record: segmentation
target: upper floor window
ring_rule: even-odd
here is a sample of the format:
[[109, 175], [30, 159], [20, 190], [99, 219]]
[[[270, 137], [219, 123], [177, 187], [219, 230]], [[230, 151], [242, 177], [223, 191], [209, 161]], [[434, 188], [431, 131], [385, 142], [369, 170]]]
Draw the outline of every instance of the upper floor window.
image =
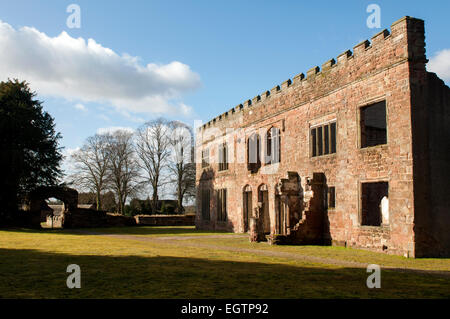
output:
[[248, 168], [252, 173], [256, 173], [259, 169], [261, 165], [260, 154], [260, 137], [258, 134], [254, 133], [248, 138], [247, 147], [247, 158]]
[[227, 143], [224, 143], [219, 146], [219, 153], [218, 151], [219, 157], [219, 171], [223, 171], [228, 169], [228, 150]]
[[272, 127], [267, 131], [266, 138], [266, 146], [265, 163], [268, 164], [280, 163], [281, 151], [281, 138], [280, 131], [277, 127]]
[[336, 153], [336, 122], [331, 122], [333, 123], [328, 123], [311, 128], [310, 134], [311, 142], [311, 156], [313, 157]]
[[360, 110], [360, 122], [361, 144], [361, 148], [364, 148], [378, 145], [387, 144], [387, 131], [386, 108], [386, 102], [382, 101], [362, 108]]
[[202, 151], [202, 168], [209, 166], [210, 161], [209, 160], [209, 149], [205, 149], [203, 150]]

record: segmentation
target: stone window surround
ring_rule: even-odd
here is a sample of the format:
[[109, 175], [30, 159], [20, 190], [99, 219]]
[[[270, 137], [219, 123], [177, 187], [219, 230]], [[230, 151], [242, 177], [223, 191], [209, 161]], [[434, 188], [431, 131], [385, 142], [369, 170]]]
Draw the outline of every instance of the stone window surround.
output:
[[[336, 155], [338, 152], [338, 123], [337, 116], [336, 116], [331, 119], [325, 120], [321, 122], [313, 121], [317, 123], [313, 124], [309, 123], [308, 134], [309, 152], [309, 156], [310, 160], [322, 159], [324, 158], [337, 156]], [[312, 156], [313, 151], [311, 130], [318, 127], [322, 127], [326, 125], [333, 124], [331, 123], [336, 123], [336, 133], [335, 131], [336, 139], [336, 152], [334, 153], [324, 154], [320, 155]], [[331, 149], [331, 144], [330, 147]]]
[[[357, 149], [360, 151], [364, 151], [389, 145], [389, 120], [388, 122], [389, 116], [389, 103], [386, 95], [373, 98], [367, 100], [359, 103], [356, 110], [357, 130]], [[373, 146], [362, 148], [361, 139], [361, 108], [373, 105], [385, 101], [386, 111], [386, 144], [381, 144]]]
[[[382, 178], [370, 179], [359, 179], [358, 182], [358, 190], [357, 195], [358, 193], [358, 223], [357, 227], [361, 229], [373, 229], [386, 230], [390, 230], [390, 223], [391, 225], [390, 221], [389, 224], [385, 224], [381, 223], [380, 226], [376, 226], [362, 225], [362, 184], [367, 183], [387, 182], [388, 184], [388, 191], [391, 180], [389, 177], [380, 177]], [[389, 213], [389, 216], [391, 216], [391, 213]]]

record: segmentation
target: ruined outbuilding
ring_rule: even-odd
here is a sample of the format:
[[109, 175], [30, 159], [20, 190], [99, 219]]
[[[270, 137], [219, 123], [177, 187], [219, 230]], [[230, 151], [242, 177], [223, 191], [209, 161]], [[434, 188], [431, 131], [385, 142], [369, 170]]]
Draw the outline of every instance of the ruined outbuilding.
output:
[[196, 142], [197, 172], [197, 209], [196, 224], [198, 229], [251, 232], [251, 240], [267, 240], [272, 243], [307, 244], [329, 244], [362, 248], [412, 257], [438, 256], [450, 256], [450, 135], [450, 88], [433, 73], [427, 72], [426, 64], [424, 20], [405, 17], [392, 24], [390, 31], [384, 30], [339, 56], [309, 70], [306, 75], [300, 74], [223, 113], [198, 129]]

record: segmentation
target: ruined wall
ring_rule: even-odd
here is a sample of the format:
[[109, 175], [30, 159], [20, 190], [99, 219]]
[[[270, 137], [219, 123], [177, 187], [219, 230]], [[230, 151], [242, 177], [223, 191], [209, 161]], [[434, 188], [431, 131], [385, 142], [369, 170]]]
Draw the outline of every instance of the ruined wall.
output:
[[414, 174], [415, 222], [414, 229], [415, 233], [416, 257], [450, 257], [450, 199], [449, 192], [450, 170], [450, 89], [433, 73], [428, 73], [422, 68], [411, 68], [412, 79], [411, 83], [412, 91], [413, 116]]
[[[371, 42], [365, 41], [354, 47], [353, 52], [347, 51], [318, 67], [310, 68], [306, 77], [302, 74], [296, 76], [217, 117], [200, 128], [197, 138], [197, 184], [198, 188], [196, 224], [198, 228], [243, 231], [243, 190], [247, 185], [252, 188], [253, 208], [258, 201], [258, 188], [263, 184], [268, 186], [271, 227], [273, 232], [275, 225], [275, 185], [291, 171], [297, 172], [301, 179], [300, 184], [305, 187], [305, 178], [321, 172], [325, 174], [328, 186], [336, 187], [336, 208], [328, 210], [325, 216], [329, 241], [349, 246], [360, 247], [410, 256], [415, 255], [414, 228], [414, 199], [411, 115], [410, 66], [413, 52], [425, 47], [423, 41], [408, 42], [411, 36], [408, 32], [422, 32], [423, 20], [405, 17], [392, 24], [390, 33], [385, 29], [373, 37]], [[257, 130], [262, 135], [272, 126], [279, 128], [281, 133], [281, 160], [279, 164], [263, 165], [255, 175], [248, 171], [246, 161], [246, 139]], [[361, 225], [361, 183], [370, 181], [389, 181], [389, 195], [390, 217], [389, 224], [378, 227]], [[387, 103], [387, 144], [362, 149], [360, 145], [359, 118], [360, 108], [383, 100]], [[337, 150], [335, 154], [316, 157], [310, 156], [310, 126], [336, 119], [337, 127]], [[228, 193], [228, 221], [217, 222], [215, 193], [211, 193], [211, 217], [208, 222], [201, 218], [201, 192], [202, 186], [214, 190], [226, 188]], [[230, 167], [226, 171], [218, 172], [218, 144], [228, 142]], [[201, 150], [210, 148], [210, 158], [216, 161], [206, 168], [201, 167]], [[236, 129], [227, 132], [226, 128]]]

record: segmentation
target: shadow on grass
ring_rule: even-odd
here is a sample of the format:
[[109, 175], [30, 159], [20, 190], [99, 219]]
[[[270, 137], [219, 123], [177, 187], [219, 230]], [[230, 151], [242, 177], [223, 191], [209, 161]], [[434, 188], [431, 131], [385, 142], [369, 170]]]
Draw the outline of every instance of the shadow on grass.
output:
[[[0, 298], [184, 298], [351, 298], [449, 298], [450, 278], [392, 271], [382, 271], [381, 280], [381, 289], [367, 289], [366, 282], [368, 274], [365, 269], [349, 268], [330, 269], [273, 264], [159, 256], [144, 257], [138, 256], [98, 256], [74, 255], [28, 250], [0, 249]], [[81, 289], [67, 289], [66, 284], [67, 275], [66, 270], [69, 264], [78, 264], [81, 269]]]

